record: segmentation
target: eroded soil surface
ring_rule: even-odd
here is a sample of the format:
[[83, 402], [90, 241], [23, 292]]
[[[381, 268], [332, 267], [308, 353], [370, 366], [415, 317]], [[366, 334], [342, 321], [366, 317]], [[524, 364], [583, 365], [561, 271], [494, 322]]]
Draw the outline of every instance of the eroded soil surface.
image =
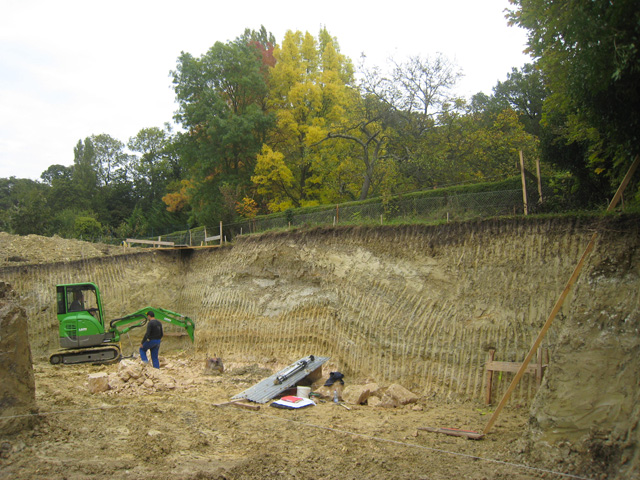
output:
[[108, 366], [54, 366], [40, 362], [34, 366], [38, 412], [32, 430], [0, 439], [0, 478], [68, 480], [93, 479], [399, 479], [510, 479], [561, 478], [556, 475], [525, 467], [518, 442], [525, 427], [527, 410], [514, 405], [505, 409], [493, 431], [482, 440], [472, 440], [418, 430], [419, 427], [446, 427], [482, 431], [491, 412], [479, 403], [439, 403], [421, 397], [417, 404], [396, 408], [373, 407], [365, 405], [338, 405], [329, 400], [316, 399], [317, 405], [297, 410], [284, 410], [261, 404], [258, 411], [213, 404], [225, 402], [278, 370], [254, 364], [226, 364], [224, 373], [213, 375], [206, 371], [204, 361], [184, 352], [165, 356], [160, 371], [135, 364], [142, 375], [137, 381], [117, 382], [116, 389], [91, 394], [88, 387], [88, 375], [105, 372], [112, 381], [131, 360]]
[[[0, 267], [18, 265], [47, 263], [78, 260], [124, 253], [126, 249], [122, 246], [94, 243], [73, 239], [65, 239], [57, 236], [49, 237], [34, 235], [21, 236], [0, 232]], [[126, 252], [141, 250], [137, 247], [127, 247]]]

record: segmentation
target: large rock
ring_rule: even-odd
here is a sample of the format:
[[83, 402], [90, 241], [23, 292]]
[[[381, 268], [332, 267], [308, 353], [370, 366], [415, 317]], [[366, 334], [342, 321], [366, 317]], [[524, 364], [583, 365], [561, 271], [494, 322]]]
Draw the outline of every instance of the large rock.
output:
[[380, 403], [377, 406], [385, 408], [395, 408], [400, 406], [400, 404], [397, 399], [393, 396], [387, 393], [384, 393], [380, 399]]
[[104, 392], [110, 389], [109, 382], [109, 378], [107, 373], [103, 372], [93, 373], [88, 375], [88, 387], [89, 391], [93, 394]]
[[345, 402], [356, 405], [365, 404], [371, 396], [375, 394], [379, 389], [378, 385], [374, 383], [363, 385], [349, 386], [345, 388], [342, 396]]
[[33, 423], [33, 417], [23, 415], [36, 412], [35, 396], [35, 383], [30, 346], [28, 339], [28, 329], [26, 313], [19, 304], [10, 285], [0, 281], [0, 417], [14, 417], [0, 419], [0, 434], [11, 434], [31, 427]]
[[390, 397], [394, 399], [399, 405], [406, 405], [418, 402], [419, 397], [405, 388], [400, 385], [396, 384], [391, 384], [388, 388], [385, 395]]

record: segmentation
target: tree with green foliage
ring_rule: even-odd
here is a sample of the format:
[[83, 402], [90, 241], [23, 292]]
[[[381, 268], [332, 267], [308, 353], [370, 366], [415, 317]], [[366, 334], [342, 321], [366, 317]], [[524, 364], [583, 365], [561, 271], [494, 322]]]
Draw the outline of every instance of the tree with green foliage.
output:
[[[54, 214], [54, 224], [59, 225], [62, 219], [61, 212], [72, 209], [82, 195], [79, 185], [74, 180], [74, 165], [68, 167], [58, 164], [49, 166], [41, 175], [42, 182], [49, 187], [46, 191], [47, 202], [49, 206]], [[54, 229], [60, 233], [57, 226]], [[79, 201], [84, 204], [84, 199]]]
[[[353, 150], [350, 157], [360, 162], [360, 168], [343, 169], [345, 174], [351, 173], [350, 184], [354, 186], [344, 191], [348, 192], [359, 186], [359, 195], [351, 199], [365, 200], [372, 191], [376, 194], [382, 194], [378, 187], [382, 185], [390, 186], [398, 183], [396, 164], [386, 153], [389, 140], [395, 134], [390, 127], [388, 106], [377, 97], [369, 94], [353, 100], [343, 124], [334, 125], [332, 131], [327, 132], [327, 139], [341, 139], [351, 143]], [[393, 193], [393, 188], [385, 188], [383, 193]], [[358, 173], [359, 182], [352, 178], [354, 173]], [[338, 148], [339, 144], [334, 143], [332, 148]]]
[[0, 203], [3, 208], [3, 222], [7, 231], [20, 235], [34, 234], [43, 235], [49, 235], [52, 231], [52, 211], [47, 202], [46, 193], [47, 186], [29, 179], [17, 179], [13, 176], [9, 179], [3, 179], [0, 189], [4, 198], [0, 199]]
[[156, 127], [141, 129], [136, 136], [130, 138], [127, 147], [138, 155], [133, 155], [129, 165], [128, 174], [130, 176], [137, 194], [137, 200], [145, 207], [149, 207], [155, 203], [161, 201], [162, 196], [166, 193], [168, 184], [180, 179], [183, 172], [175, 149], [174, 138], [169, 127], [164, 130]]
[[250, 188], [255, 161], [273, 121], [266, 109], [266, 96], [268, 91], [265, 70], [273, 39], [264, 29], [259, 32], [245, 31], [244, 35], [236, 40], [225, 44], [217, 42], [200, 59], [183, 52], [179, 58], [176, 70], [172, 72], [174, 87], [179, 108], [175, 118], [189, 133], [180, 137], [180, 150], [191, 180], [192, 189], [190, 193], [191, 204], [194, 220], [202, 224], [211, 223], [220, 218], [228, 219], [236, 213], [226, 208], [220, 186], [225, 185], [241, 186], [240, 190]]
[[91, 216], [76, 216], [74, 222], [74, 237], [89, 241], [94, 241], [100, 239], [103, 233], [103, 228], [98, 220]]
[[86, 137], [85, 141], [79, 140], [74, 150], [73, 181], [75, 185], [79, 190], [80, 195], [74, 198], [75, 207], [82, 209], [92, 209], [93, 201], [97, 193], [98, 181], [98, 173], [96, 155], [92, 140]]
[[517, 113], [527, 132], [536, 136], [540, 136], [543, 105], [549, 93], [547, 88], [544, 84], [541, 72], [534, 64], [526, 64], [520, 69], [514, 67], [503, 82], [499, 81], [493, 89], [492, 102], [495, 106], [493, 111], [503, 111], [508, 108], [512, 109]]
[[125, 144], [107, 134], [102, 134], [98, 135], [92, 135], [90, 138], [95, 155], [95, 168], [97, 176], [98, 185], [107, 187], [118, 182], [122, 183], [126, 181], [129, 167], [132, 157], [125, 150]]
[[[363, 94], [374, 97], [382, 104], [386, 106], [384, 121], [388, 130], [387, 154], [394, 158], [400, 173], [417, 181], [415, 189], [432, 184], [434, 179], [428, 179], [428, 173], [435, 158], [430, 149], [430, 138], [441, 115], [451, 110], [451, 106], [460, 101], [452, 94], [452, 90], [461, 74], [455, 64], [439, 53], [434, 57], [411, 57], [404, 61], [391, 60], [391, 71], [385, 74], [379, 67], [366, 70], [362, 85]], [[427, 174], [427, 178], [422, 174], [420, 179], [414, 175], [417, 170]]]
[[582, 191], [595, 191], [601, 186], [609, 185], [599, 198], [603, 200], [617, 184], [640, 148], [640, 47], [640, 11], [636, 0], [606, 0], [551, 2], [544, 0], [510, 0], [515, 7], [509, 14], [510, 21], [528, 30], [528, 51], [535, 57], [550, 93], [544, 104], [543, 122], [550, 130], [543, 142], [547, 149], [547, 155], [559, 158], [565, 166], [573, 165], [573, 172], [582, 172]]
[[[180, 212], [168, 211], [163, 200], [164, 196], [180, 181], [184, 173], [180, 160], [177, 136], [173, 134], [170, 124], [163, 129], [157, 127], [145, 128], [129, 139], [127, 146], [133, 154], [128, 167], [129, 187], [135, 194], [128, 209], [128, 214], [132, 218], [121, 217], [118, 222], [118, 226], [126, 229], [126, 225], [136, 225], [136, 231], [155, 232], [169, 228], [173, 225], [179, 225], [181, 229], [187, 222], [187, 212]], [[138, 212], [142, 211], [147, 215], [140, 217]]]
[[50, 166], [42, 173], [40, 178], [42, 179], [44, 183], [51, 186], [55, 181], [60, 180], [72, 180], [73, 176], [73, 167], [67, 167], [59, 164], [55, 164]]

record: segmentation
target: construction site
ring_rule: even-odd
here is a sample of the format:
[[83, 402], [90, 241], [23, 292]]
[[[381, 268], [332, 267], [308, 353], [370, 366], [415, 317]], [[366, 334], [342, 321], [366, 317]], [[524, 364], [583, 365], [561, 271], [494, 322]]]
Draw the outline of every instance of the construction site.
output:
[[[307, 228], [236, 237], [233, 242], [206, 248], [143, 248], [101, 245], [52, 237], [0, 235], [0, 479], [82, 480], [87, 479], [452, 479], [639, 479], [640, 472], [640, 216], [618, 214], [598, 217], [507, 218], [436, 225]], [[109, 363], [50, 364], [50, 354], [60, 348], [55, 286], [91, 281], [99, 287], [106, 319], [116, 319], [150, 305], [186, 315], [195, 323], [194, 341], [180, 327], [166, 325], [160, 351], [160, 370], [141, 362], [137, 351], [146, 328], [133, 329], [119, 338], [123, 360]], [[291, 387], [257, 403], [242, 394], [311, 355], [323, 364]], [[296, 396], [306, 386], [312, 404], [304, 408], [271, 408], [280, 396]]]

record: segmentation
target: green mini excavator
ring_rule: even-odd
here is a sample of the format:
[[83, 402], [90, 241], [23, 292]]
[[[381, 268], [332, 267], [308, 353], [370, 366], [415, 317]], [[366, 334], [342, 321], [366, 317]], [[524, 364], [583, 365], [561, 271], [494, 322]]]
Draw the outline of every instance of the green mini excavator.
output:
[[152, 311], [156, 319], [184, 328], [193, 343], [195, 324], [190, 318], [163, 308], [146, 307], [123, 317], [112, 320], [107, 324], [104, 314], [100, 293], [96, 283], [81, 283], [57, 285], [57, 314], [59, 325], [60, 350], [50, 354], [50, 364], [107, 363], [116, 363], [123, 357], [119, 337], [133, 329], [145, 326], [147, 322], [147, 312]]

